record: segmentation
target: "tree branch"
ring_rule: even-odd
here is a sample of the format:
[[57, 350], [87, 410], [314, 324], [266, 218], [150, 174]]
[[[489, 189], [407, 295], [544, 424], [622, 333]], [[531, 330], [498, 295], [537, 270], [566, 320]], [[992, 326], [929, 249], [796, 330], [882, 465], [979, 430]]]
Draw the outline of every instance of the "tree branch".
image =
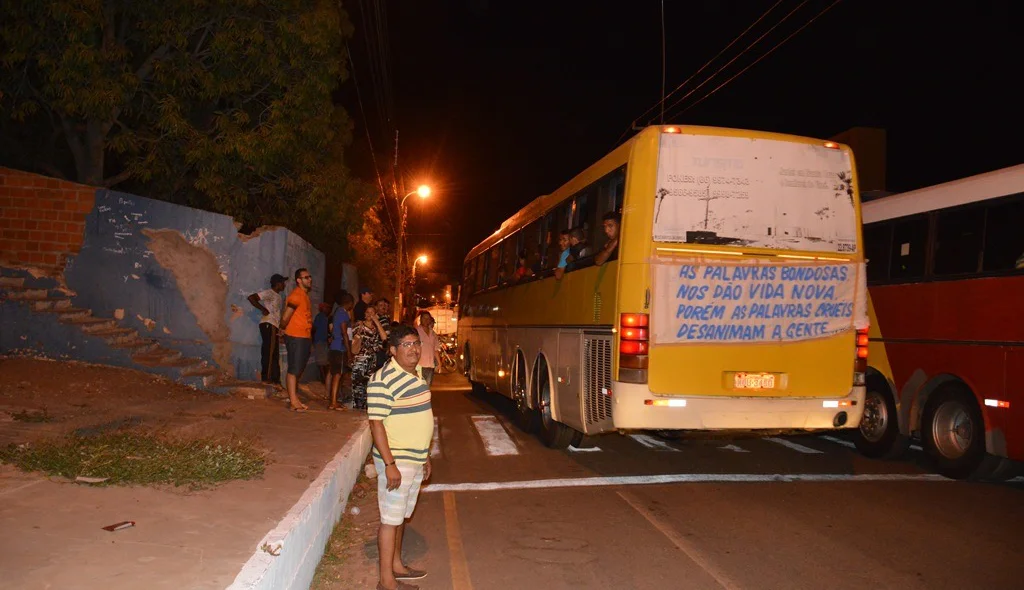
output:
[[256, 98], [262, 94], [273, 84], [274, 80], [272, 80], [267, 82], [264, 86], [248, 97], [243, 100], [242, 103], [243, 105], [248, 103]]
[[109, 178], [103, 180], [101, 184], [103, 187], [110, 188], [126, 180], [131, 177], [132, 173], [130, 169], [126, 169], [120, 173]]
[[38, 161], [34, 163], [37, 168], [51, 177], [66, 180], [64, 173], [51, 163]]
[[73, 156], [76, 168], [77, 175], [76, 180], [82, 183], [85, 168], [86, 156], [81, 138], [77, 134], [70, 121], [60, 113], [57, 113], [64, 131], [65, 137]]
[[167, 44], [163, 44], [151, 53], [146, 59], [140, 67], [136, 70], [135, 74], [139, 81], [141, 82], [148, 79], [152, 72], [155, 62], [165, 57], [170, 52], [170, 46]]

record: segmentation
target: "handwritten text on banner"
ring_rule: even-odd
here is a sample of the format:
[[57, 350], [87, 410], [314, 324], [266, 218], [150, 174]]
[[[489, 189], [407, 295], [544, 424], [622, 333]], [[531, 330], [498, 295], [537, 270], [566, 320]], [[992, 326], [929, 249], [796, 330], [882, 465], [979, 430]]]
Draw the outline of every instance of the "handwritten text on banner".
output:
[[652, 318], [652, 340], [661, 344], [778, 342], [806, 340], [834, 335], [865, 323], [862, 287], [864, 270], [855, 263], [805, 263], [742, 265], [697, 260], [686, 262], [657, 262], [653, 264], [655, 297]]

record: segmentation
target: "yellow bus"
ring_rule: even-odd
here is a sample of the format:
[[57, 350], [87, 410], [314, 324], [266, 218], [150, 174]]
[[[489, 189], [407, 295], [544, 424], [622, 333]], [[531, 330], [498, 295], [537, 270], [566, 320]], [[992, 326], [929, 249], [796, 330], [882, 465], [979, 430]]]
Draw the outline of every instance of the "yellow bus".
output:
[[[867, 342], [866, 281], [860, 234], [860, 205], [853, 156], [848, 147], [828, 141], [755, 131], [691, 126], [653, 126], [644, 129], [551, 194], [536, 198], [470, 251], [465, 259], [458, 327], [461, 367], [471, 381], [513, 399], [518, 423], [527, 431], [539, 427], [542, 440], [553, 448], [579, 442], [583, 436], [615, 430], [814, 430], [858, 427], [863, 408]], [[600, 265], [598, 255], [613, 235], [617, 217], [619, 241], [610, 258]], [[574, 245], [566, 250], [559, 242], [564, 232], [573, 232]]]

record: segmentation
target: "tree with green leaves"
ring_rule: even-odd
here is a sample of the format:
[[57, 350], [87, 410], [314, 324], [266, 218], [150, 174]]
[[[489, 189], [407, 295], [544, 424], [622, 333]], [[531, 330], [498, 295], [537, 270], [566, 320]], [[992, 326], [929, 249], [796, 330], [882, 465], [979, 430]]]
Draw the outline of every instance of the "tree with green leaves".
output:
[[333, 94], [347, 75], [344, 41], [354, 31], [346, 13], [336, 0], [6, 0], [0, 28], [0, 142], [8, 151], [0, 156], [9, 165], [93, 185], [129, 189], [141, 194], [229, 214], [250, 227], [270, 223], [287, 225], [303, 233], [342, 237], [363, 225], [363, 214], [376, 199], [364, 184], [352, 178], [342, 159], [352, 126], [345, 111], [334, 104]]

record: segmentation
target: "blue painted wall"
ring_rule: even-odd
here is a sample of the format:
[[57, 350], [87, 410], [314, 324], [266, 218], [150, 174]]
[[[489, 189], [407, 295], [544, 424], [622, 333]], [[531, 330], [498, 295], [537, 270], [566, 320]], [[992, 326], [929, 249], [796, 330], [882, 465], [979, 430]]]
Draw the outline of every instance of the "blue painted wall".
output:
[[[69, 261], [65, 271], [66, 285], [75, 292], [74, 306], [92, 309], [95, 316], [113, 317], [118, 310], [123, 310], [122, 325], [136, 328], [144, 336], [158, 340], [162, 345], [208, 361], [212, 365], [247, 380], [258, 380], [260, 360], [259, 312], [246, 301], [248, 295], [267, 287], [270, 274], [279, 273], [291, 277], [298, 266], [306, 266], [314, 277], [313, 302], [321, 299], [325, 256], [295, 234], [283, 228], [264, 228], [251, 237], [239, 236], [234, 220], [227, 216], [113, 191], [99, 190], [94, 208], [87, 217], [84, 242], [80, 253]], [[174, 256], [179, 262], [170, 268], [159, 261]], [[208, 265], [191, 264], [192, 260], [209, 261]], [[157, 235], [168, 239], [155, 241]]]

